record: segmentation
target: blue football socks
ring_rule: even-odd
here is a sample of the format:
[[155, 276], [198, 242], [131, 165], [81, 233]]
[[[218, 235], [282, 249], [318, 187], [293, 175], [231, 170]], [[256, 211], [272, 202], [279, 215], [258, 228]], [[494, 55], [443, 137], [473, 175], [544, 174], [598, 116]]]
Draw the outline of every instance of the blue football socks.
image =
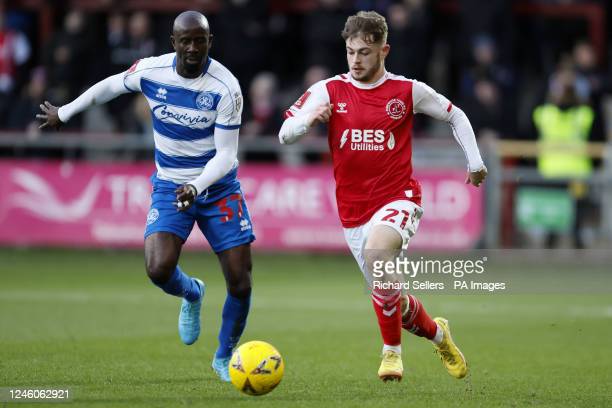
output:
[[197, 300], [201, 297], [201, 291], [200, 287], [195, 280], [187, 275], [177, 266], [173, 274], [168, 281], [163, 284], [155, 284], [165, 292], [172, 295], [184, 298], [189, 302], [193, 302]]
[[244, 330], [250, 306], [250, 296], [243, 298], [237, 298], [228, 293], [225, 302], [222, 314], [222, 323], [218, 338], [220, 343], [215, 355], [216, 359], [221, 359], [230, 357], [234, 348], [237, 344]]

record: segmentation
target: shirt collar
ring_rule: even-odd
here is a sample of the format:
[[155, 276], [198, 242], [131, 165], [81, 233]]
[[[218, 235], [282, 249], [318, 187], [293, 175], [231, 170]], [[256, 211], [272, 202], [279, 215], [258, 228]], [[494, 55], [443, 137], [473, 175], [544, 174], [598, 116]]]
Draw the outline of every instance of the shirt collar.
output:
[[355, 80], [352, 76], [350, 72], [348, 73], [349, 81], [356, 87], [362, 89], [372, 89], [377, 87], [383, 84], [389, 77], [389, 74], [385, 69], [384, 72], [380, 79], [373, 83], [365, 83]]
[[[204, 65], [202, 73], [202, 76], [204, 76], [207, 72], [209, 68], [212, 61], [211, 57], [209, 56], [207, 56], [207, 61]], [[172, 64], [172, 66], [175, 73], [176, 71], [176, 63], [177, 57], [175, 53], [175, 55]]]

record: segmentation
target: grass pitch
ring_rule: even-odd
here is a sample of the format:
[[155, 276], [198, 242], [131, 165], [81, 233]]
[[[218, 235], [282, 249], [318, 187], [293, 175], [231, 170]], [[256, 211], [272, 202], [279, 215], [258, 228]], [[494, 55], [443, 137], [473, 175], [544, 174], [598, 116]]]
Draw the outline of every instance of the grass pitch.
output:
[[[203, 333], [195, 346], [182, 346], [176, 329], [180, 300], [166, 295], [151, 284], [144, 274], [142, 252], [122, 252], [0, 249], [0, 387], [39, 388], [71, 388], [73, 396], [70, 406], [128, 407], [235, 406], [287, 407], [502, 406], [611, 406], [612, 358], [609, 341], [612, 336], [612, 300], [608, 293], [592, 294], [420, 295], [431, 316], [442, 315], [450, 320], [454, 337], [469, 361], [471, 375], [465, 380], [456, 380], [447, 375], [429, 342], [404, 332], [403, 342], [405, 375], [401, 383], [381, 383], [376, 374], [380, 359], [381, 342], [372, 309], [356, 265], [350, 256], [331, 256], [254, 254], [253, 306], [243, 341], [259, 339], [275, 344], [285, 359], [286, 371], [281, 385], [269, 395], [252, 398], [217, 380], [209, 366], [216, 343], [225, 288], [216, 258], [211, 254], [183, 253], [181, 265], [187, 273], [203, 278], [208, 286], [203, 311]], [[0, 402], [0, 406], [38, 407], [42, 404], [17, 404]]]

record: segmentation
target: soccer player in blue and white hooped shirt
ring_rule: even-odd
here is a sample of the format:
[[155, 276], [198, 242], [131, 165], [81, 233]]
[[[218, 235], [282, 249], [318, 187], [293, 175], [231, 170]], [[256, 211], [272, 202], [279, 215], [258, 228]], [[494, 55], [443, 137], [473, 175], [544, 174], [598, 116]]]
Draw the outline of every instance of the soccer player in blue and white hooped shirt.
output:
[[147, 217], [145, 236], [145, 254], [147, 274], [153, 283], [169, 294], [183, 298], [178, 324], [181, 340], [188, 345], [196, 341], [200, 332], [200, 311], [205, 289], [203, 282], [184, 273], [177, 264], [182, 246], [196, 222], [217, 255], [227, 284], [227, 295], [223, 311], [218, 347], [212, 365], [222, 380], [229, 381], [228, 365], [231, 354], [244, 329], [250, 305], [251, 287], [251, 243], [254, 239], [250, 217], [236, 176], [238, 139], [242, 108], [242, 96], [238, 80], [223, 65], [207, 56], [212, 42], [208, 21], [201, 13], [186, 10], [175, 19], [171, 39], [175, 53], [139, 60], [127, 71], [107, 78], [91, 87], [71, 103], [58, 108], [47, 102], [41, 105], [42, 113], [36, 117], [44, 121], [40, 127], [58, 128], [76, 114], [93, 105], [102, 104], [124, 93], [141, 91], [148, 101], [152, 114], [157, 172], [152, 176], [153, 189], [151, 207]]

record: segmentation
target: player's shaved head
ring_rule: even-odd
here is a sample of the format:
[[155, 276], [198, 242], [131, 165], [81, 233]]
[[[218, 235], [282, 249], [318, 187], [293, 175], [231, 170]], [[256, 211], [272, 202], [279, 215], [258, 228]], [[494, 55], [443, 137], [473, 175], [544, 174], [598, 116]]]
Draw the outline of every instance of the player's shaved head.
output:
[[183, 12], [176, 17], [174, 21], [173, 28], [173, 33], [175, 34], [179, 32], [184, 30], [188, 30], [196, 28], [201, 28], [210, 33], [209, 23], [205, 16], [201, 13], [196, 11], [191, 10]]
[[195, 78], [202, 73], [208, 60], [208, 53], [212, 44], [212, 33], [211, 35], [208, 21], [204, 15], [196, 11], [184, 11], [175, 18], [173, 26], [173, 32], [170, 37], [172, 45], [176, 53], [176, 68], [179, 75], [188, 78]]

